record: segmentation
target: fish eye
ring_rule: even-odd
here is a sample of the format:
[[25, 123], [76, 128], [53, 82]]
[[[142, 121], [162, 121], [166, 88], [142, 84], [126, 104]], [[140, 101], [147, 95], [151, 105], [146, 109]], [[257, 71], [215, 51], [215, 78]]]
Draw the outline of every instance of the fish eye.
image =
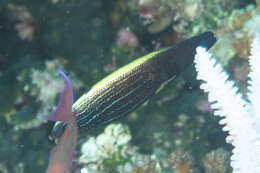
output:
[[62, 122], [56, 122], [49, 136], [48, 137], [50, 140], [55, 142], [56, 143], [57, 143], [59, 139], [60, 139], [64, 132], [66, 127], [66, 123]]

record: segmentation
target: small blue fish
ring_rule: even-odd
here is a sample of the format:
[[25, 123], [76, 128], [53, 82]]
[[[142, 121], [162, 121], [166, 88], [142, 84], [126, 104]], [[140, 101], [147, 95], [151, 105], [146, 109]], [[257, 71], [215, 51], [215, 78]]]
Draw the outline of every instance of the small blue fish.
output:
[[[173, 79], [182, 72], [190, 65], [193, 63], [196, 47], [202, 45], [208, 49], [213, 46], [216, 41], [215, 35], [211, 32], [206, 32], [198, 36], [193, 37], [180, 43], [168, 48], [153, 52], [135, 60], [129, 64], [117, 70], [93, 86], [90, 91], [79, 98], [73, 105], [70, 112], [68, 105], [72, 104], [72, 93], [68, 96], [62, 96], [64, 97], [68, 97], [57, 106], [62, 108], [55, 111], [55, 120], [60, 121], [56, 123], [50, 136], [53, 138], [59, 138], [64, 132], [66, 126], [66, 122], [63, 118], [58, 116], [64, 112], [67, 113], [77, 111], [76, 120], [79, 133], [82, 133], [93, 127], [106, 124], [125, 116], [137, 108], [150, 98], [168, 82], [168, 81]], [[68, 81], [67, 85], [71, 88], [69, 81], [65, 75], [60, 72], [61, 75]]]

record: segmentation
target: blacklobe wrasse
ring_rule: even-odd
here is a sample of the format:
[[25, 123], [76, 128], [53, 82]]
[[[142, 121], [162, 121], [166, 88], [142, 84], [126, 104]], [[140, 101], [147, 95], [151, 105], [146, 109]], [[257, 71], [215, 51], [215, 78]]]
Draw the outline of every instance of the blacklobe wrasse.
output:
[[[196, 47], [202, 45], [208, 49], [216, 42], [216, 38], [212, 32], [206, 32], [197, 36], [196, 36], [170, 47], [153, 52], [139, 58], [115, 71], [93, 86], [89, 92], [81, 96], [72, 106], [72, 111], [77, 111], [76, 121], [77, 123], [79, 133], [82, 133], [92, 127], [99, 125], [103, 125], [125, 116], [137, 108], [154, 95], [159, 88], [166, 82], [174, 78], [182, 72], [190, 65], [193, 63]], [[62, 135], [66, 125], [64, 122], [57, 122], [54, 126], [53, 130], [50, 136], [53, 137], [58, 137]]]

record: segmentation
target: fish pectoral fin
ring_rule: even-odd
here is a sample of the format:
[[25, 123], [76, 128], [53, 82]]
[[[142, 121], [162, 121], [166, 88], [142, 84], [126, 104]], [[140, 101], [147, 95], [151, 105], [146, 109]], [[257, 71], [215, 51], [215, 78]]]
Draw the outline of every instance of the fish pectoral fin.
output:
[[159, 93], [163, 88], [176, 78], [176, 75], [175, 75], [169, 79], [161, 84], [161, 86], [156, 90], [155, 94]]

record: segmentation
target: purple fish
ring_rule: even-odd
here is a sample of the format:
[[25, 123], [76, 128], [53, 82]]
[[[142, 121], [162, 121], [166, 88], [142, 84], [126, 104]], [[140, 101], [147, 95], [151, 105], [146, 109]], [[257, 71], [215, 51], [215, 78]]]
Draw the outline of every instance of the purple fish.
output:
[[53, 114], [51, 116], [41, 115], [45, 118], [51, 121], [59, 121], [67, 123], [66, 129], [65, 130], [57, 145], [52, 151], [50, 157], [49, 164], [46, 173], [68, 173], [72, 165], [73, 152], [77, 142], [77, 127], [75, 118], [77, 114], [77, 111], [72, 112], [73, 96], [73, 91], [70, 82], [68, 78], [63, 71], [59, 70], [57, 72], [63, 77], [65, 81], [64, 83], [64, 87], [62, 91], [59, 103]]
[[64, 72], [60, 70], [57, 70], [58, 73], [63, 77], [65, 81], [64, 82], [64, 86], [61, 95], [59, 103], [56, 109], [51, 116], [47, 116], [42, 114], [43, 117], [51, 121], [58, 121], [67, 122], [67, 119], [70, 115], [72, 111], [73, 97], [73, 92], [71, 84], [68, 78]]

